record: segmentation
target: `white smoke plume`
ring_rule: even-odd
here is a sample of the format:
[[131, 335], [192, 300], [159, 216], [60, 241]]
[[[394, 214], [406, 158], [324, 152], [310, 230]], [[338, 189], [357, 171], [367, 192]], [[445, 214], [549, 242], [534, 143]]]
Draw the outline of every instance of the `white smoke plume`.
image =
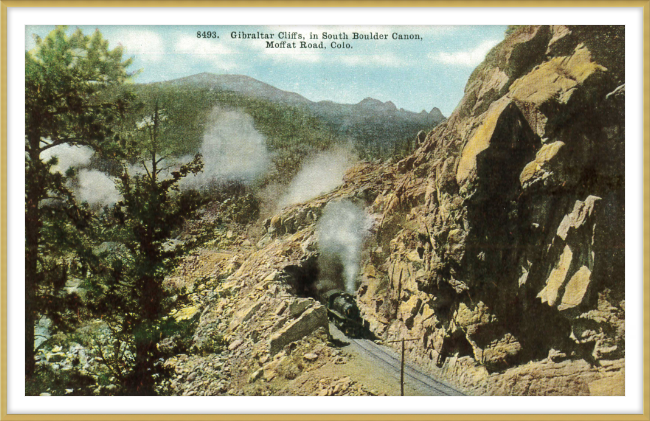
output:
[[[112, 179], [104, 173], [96, 170], [90, 170], [83, 168], [90, 164], [94, 151], [90, 147], [65, 144], [61, 144], [43, 151], [40, 157], [45, 161], [49, 161], [52, 157], [56, 157], [58, 161], [57, 164], [52, 166], [51, 171], [56, 172], [64, 173], [70, 168], [82, 168], [78, 171], [76, 180], [70, 182], [69, 185], [72, 188], [77, 199], [81, 202], [85, 201], [92, 207], [111, 205], [118, 202], [121, 198]], [[52, 200], [47, 200], [43, 203], [52, 203]]]
[[318, 154], [304, 164], [299, 172], [289, 185], [288, 193], [280, 200], [279, 204], [280, 208], [289, 205], [303, 202], [328, 192], [342, 184], [345, 173], [353, 164], [355, 159], [349, 151], [343, 148], [339, 148]]
[[[203, 155], [204, 167], [202, 172], [194, 176], [189, 176], [182, 181], [183, 188], [201, 188], [220, 181], [237, 181], [250, 182], [266, 171], [270, 161], [266, 143], [266, 138], [255, 129], [253, 118], [248, 114], [235, 110], [226, 110], [216, 107], [212, 110], [199, 152]], [[181, 160], [189, 161], [192, 157], [186, 157]]]
[[89, 164], [94, 152], [91, 148], [84, 146], [75, 146], [64, 143], [47, 149], [40, 154], [43, 161], [47, 162], [53, 157], [58, 158], [58, 163], [51, 168], [51, 172], [56, 172], [65, 173], [68, 168], [85, 166]]
[[75, 189], [75, 194], [80, 201], [86, 201], [91, 207], [111, 205], [116, 203], [121, 200], [121, 196], [117, 190], [115, 185], [113, 179], [104, 173], [96, 170], [81, 169], [78, 174], [78, 184]]
[[358, 273], [363, 242], [368, 232], [368, 219], [363, 210], [350, 201], [342, 201], [338, 202], [331, 202], [326, 205], [317, 226], [319, 261], [320, 282], [325, 283], [343, 284], [346, 292], [354, 295], [356, 288], [356, 277]]

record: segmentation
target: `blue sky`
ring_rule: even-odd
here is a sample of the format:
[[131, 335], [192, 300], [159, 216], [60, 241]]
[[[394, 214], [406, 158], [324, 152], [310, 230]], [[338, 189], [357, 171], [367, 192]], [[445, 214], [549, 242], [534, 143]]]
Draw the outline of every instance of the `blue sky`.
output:
[[[472, 71], [483, 59], [489, 50], [504, 38], [506, 26], [357, 26], [353, 27], [309, 26], [79, 26], [86, 33], [99, 29], [112, 46], [123, 45], [126, 56], [135, 58], [131, 70], [141, 70], [134, 81], [142, 83], [174, 79], [203, 72], [247, 75], [281, 89], [298, 93], [313, 101], [330, 100], [341, 103], [356, 103], [367, 97], [394, 102], [398, 107], [417, 112], [437, 107], [448, 117], [462, 97], [465, 84]], [[326, 49], [268, 49], [265, 40], [232, 38], [231, 33], [241, 31], [248, 33], [274, 33], [273, 41], [278, 41], [279, 32], [299, 33], [308, 39], [310, 31], [321, 36], [324, 31], [333, 34], [346, 33], [351, 37], [353, 32], [386, 34], [388, 39], [371, 41], [342, 39], [353, 48], [337, 49], [331, 47], [332, 40], [323, 40]], [[34, 47], [33, 33], [44, 37], [54, 26], [27, 26], [26, 31], [26, 50]], [[392, 40], [392, 33], [420, 35], [421, 40]], [[197, 38], [197, 31], [213, 31], [219, 39]], [[69, 27], [71, 33], [77, 27]]]

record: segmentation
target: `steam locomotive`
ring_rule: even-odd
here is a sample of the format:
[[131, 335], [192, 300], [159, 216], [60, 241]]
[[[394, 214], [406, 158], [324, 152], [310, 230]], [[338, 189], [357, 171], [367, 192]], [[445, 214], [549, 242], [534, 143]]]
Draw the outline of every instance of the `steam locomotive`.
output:
[[322, 295], [323, 303], [327, 308], [329, 318], [339, 330], [348, 336], [355, 337], [365, 337], [368, 331], [368, 327], [364, 321], [360, 316], [360, 312], [355, 299], [353, 295], [337, 289], [333, 289], [328, 291]]

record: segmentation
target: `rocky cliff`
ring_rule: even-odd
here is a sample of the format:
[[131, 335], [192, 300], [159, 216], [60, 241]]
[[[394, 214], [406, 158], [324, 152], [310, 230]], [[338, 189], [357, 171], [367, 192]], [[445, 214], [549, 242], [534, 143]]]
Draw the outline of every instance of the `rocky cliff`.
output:
[[[265, 223], [266, 234], [250, 251], [242, 250], [226, 282], [205, 297], [194, 345], [205, 348], [216, 331], [226, 336], [232, 373], [239, 373], [230, 384], [238, 390], [264, 376], [271, 382], [291, 353], [291, 342], [319, 339], [310, 332], [326, 329], [325, 311], [310, 296], [317, 295], [323, 266], [317, 246], [317, 222], [328, 202], [346, 200], [365, 210], [368, 220], [368, 232], [360, 259], [357, 300], [374, 336], [385, 341], [408, 338], [407, 356], [473, 394], [607, 395], [624, 393], [625, 321], [624, 222], [624, 27], [527, 26], [514, 28], [504, 41], [494, 48], [469, 79], [463, 99], [450, 117], [427, 135], [413, 154], [398, 163], [360, 164], [347, 173], [343, 186], [308, 203], [288, 207]], [[285, 378], [294, 379], [304, 364], [295, 364]], [[321, 346], [322, 355], [332, 355]]]
[[[428, 134], [424, 145], [413, 155], [397, 164], [397, 188], [379, 195], [370, 208], [381, 215], [381, 222], [359, 291], [364, 315], [378, 335], [390, 339], [405, 337], [421, 338], [411, 349], [413, 357], [461, 374], [464, 366], [479, 367], [479, 378], [531, 361], [564, 361], [565, 385], [554, 383], [554, 392], [589, 393], [589, 384], [602, 376], [602, 367], [621, 366], [625, 348], [624, 317], [624, 102], [623, 27], [587, 27], [519, 27], [491, 52], [469, 79], [463, 100], [446, 122]], [[488, 393], [549, 393], [528, 376], [512, 372], [511, 383], [501, 381], [479, 390]]]

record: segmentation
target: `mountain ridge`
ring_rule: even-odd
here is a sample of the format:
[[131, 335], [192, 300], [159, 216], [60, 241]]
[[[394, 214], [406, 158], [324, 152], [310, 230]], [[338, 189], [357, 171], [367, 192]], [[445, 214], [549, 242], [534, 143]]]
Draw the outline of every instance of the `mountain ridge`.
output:
[[[205, 72], [196, 74], [166, 81], [147, 83], [147, 85], [164, 84], [178, 85], [189, 84], [214, 88], [218, 87], [222, 90], [229, 91], [274, 101], [284, 102], [294, 106], [305, 105], [311, 108], [318, 109], [329, 106], [365, 108], [373, 108], [417, 115], [422, 114], [398, 107], [390, 100], [383, 102], [377, 98], [367, 97], [356, 103], [341, 103], [330, 100], [313, 101], [295, 92], [287, 91], [246, 75], [236, 74], [220, 74]], [[445, 118], [437, 107], [433, 107], [427, 114], [435, 116], [436, 120], [441, 120]]]
[[297, 108], [322, 120], [339, 138], [355, 140], [356, 144], [375, 157], [385, 157], [398, 151], [409, 152], [413, 150], [417, 134], [423, 130], [430, 130], [445, 120], [444, 116], [436, 106], [429, 113], [425, 112], [416, 113], [399, 108], [391, 101], [383, 102], [375, 98], [367, 97], [355, 104], [343, 104], [328, 100], [314, 102], [294, 92], [285, 91], [246, 75], [204, 73], [194, 75], [168, 81], [151, 83], [141, 86], [151, 86], [194, 87], [211, 91], [230, 92], [255, 100], [261, 100]]

